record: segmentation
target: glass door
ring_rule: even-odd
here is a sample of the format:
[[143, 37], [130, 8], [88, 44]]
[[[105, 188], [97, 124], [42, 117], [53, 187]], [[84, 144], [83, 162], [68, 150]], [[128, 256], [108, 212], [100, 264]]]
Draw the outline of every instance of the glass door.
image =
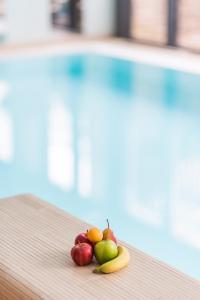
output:
[[177, 23], [177, 33], [176, 42], [178, 46], [189, 48], [200, 51], [200, 0], [178, 0]]

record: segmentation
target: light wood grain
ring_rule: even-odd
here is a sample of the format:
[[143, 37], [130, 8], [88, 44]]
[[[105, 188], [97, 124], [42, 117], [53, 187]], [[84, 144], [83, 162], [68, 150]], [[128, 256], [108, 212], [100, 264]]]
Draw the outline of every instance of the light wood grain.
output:
[[87, 267], [79, 267], [75, 266], [70, 257], [70, 250], [76, 235], [88, 228], [88, 224], [31, 195], [24, 195], [2, 200], [0, 200], [0, 300], [37, 300], [41, 299], [50, 300], [81, 299], [123, 299], [154, 300], [158, 299], [175, 300], [200, 300], [200, 283], [175, 270], [132, 247], [125, 245], [129, 248], [131, 255], [131, 261], [129, 266], [125, 269], [117, 273], [106, 275], [98, 275], [92, 273], [94, 265]]

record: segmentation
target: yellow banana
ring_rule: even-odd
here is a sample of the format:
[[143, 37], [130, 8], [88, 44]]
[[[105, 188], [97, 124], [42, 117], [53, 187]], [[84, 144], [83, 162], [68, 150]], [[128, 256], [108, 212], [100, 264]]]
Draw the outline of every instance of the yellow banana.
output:
[[103, 273], [110, 273], [115, 272], [127, 266], [129, 262], [130, 258], [130, 256], [128, 250], [123, 246], [118, 246], [118, 256], [115, 258], [95, 268], [94, 271], [96, 273], [102, 272]]

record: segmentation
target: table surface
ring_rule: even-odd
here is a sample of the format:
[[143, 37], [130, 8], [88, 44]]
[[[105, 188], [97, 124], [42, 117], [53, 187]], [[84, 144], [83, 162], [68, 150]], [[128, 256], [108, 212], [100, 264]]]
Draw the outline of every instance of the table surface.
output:
[[71, 299], [110, 299], [123, 299], [154, 300], [158, 299], [175, 300], [200, 300], [200, 282], [194, 280], [178, 271], [160, 262], [146, 254], [128, 245], [131, 256], [131, 260], [128, 267], [118, 272], [111, 274], [96, 274], [92, 273], [94, 265], [83, 267], [75, 266], [70, 257], [70, 250], [73, 244], [74, 238], [78, 233], [83, 232], [88, 228], [88, 224], [45, 202], [32, 195], [22, 195], [14, 197], [0, 200], [0, 300], [31, 300], [46, 299], [50, 300]]

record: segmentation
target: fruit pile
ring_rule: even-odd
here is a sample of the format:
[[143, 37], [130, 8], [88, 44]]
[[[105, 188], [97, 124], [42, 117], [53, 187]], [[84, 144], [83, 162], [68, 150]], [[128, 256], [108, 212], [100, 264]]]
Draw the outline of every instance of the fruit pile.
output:
[[103, 232], [97, 228], [92, 228], [85, 233], [82, 233], [77, 236], [75, 240], [75, 246], [71, 250], [71, 255], [73, 260], [76, 264], [80, 266], [84, 266], [90, 264], [93, 259], [93, 254], [100, 265], [95, 268], [94, 271], [96, 273], [102, 272], [103, 273], [111, 273], [119, 270], [127, 266], [130, 259], [129, 253], [127, 249], [123, 246], [117, 245], [117, 241], [112, 230], [110, 229], [108, 220], [107, 219], [108, 226]]

